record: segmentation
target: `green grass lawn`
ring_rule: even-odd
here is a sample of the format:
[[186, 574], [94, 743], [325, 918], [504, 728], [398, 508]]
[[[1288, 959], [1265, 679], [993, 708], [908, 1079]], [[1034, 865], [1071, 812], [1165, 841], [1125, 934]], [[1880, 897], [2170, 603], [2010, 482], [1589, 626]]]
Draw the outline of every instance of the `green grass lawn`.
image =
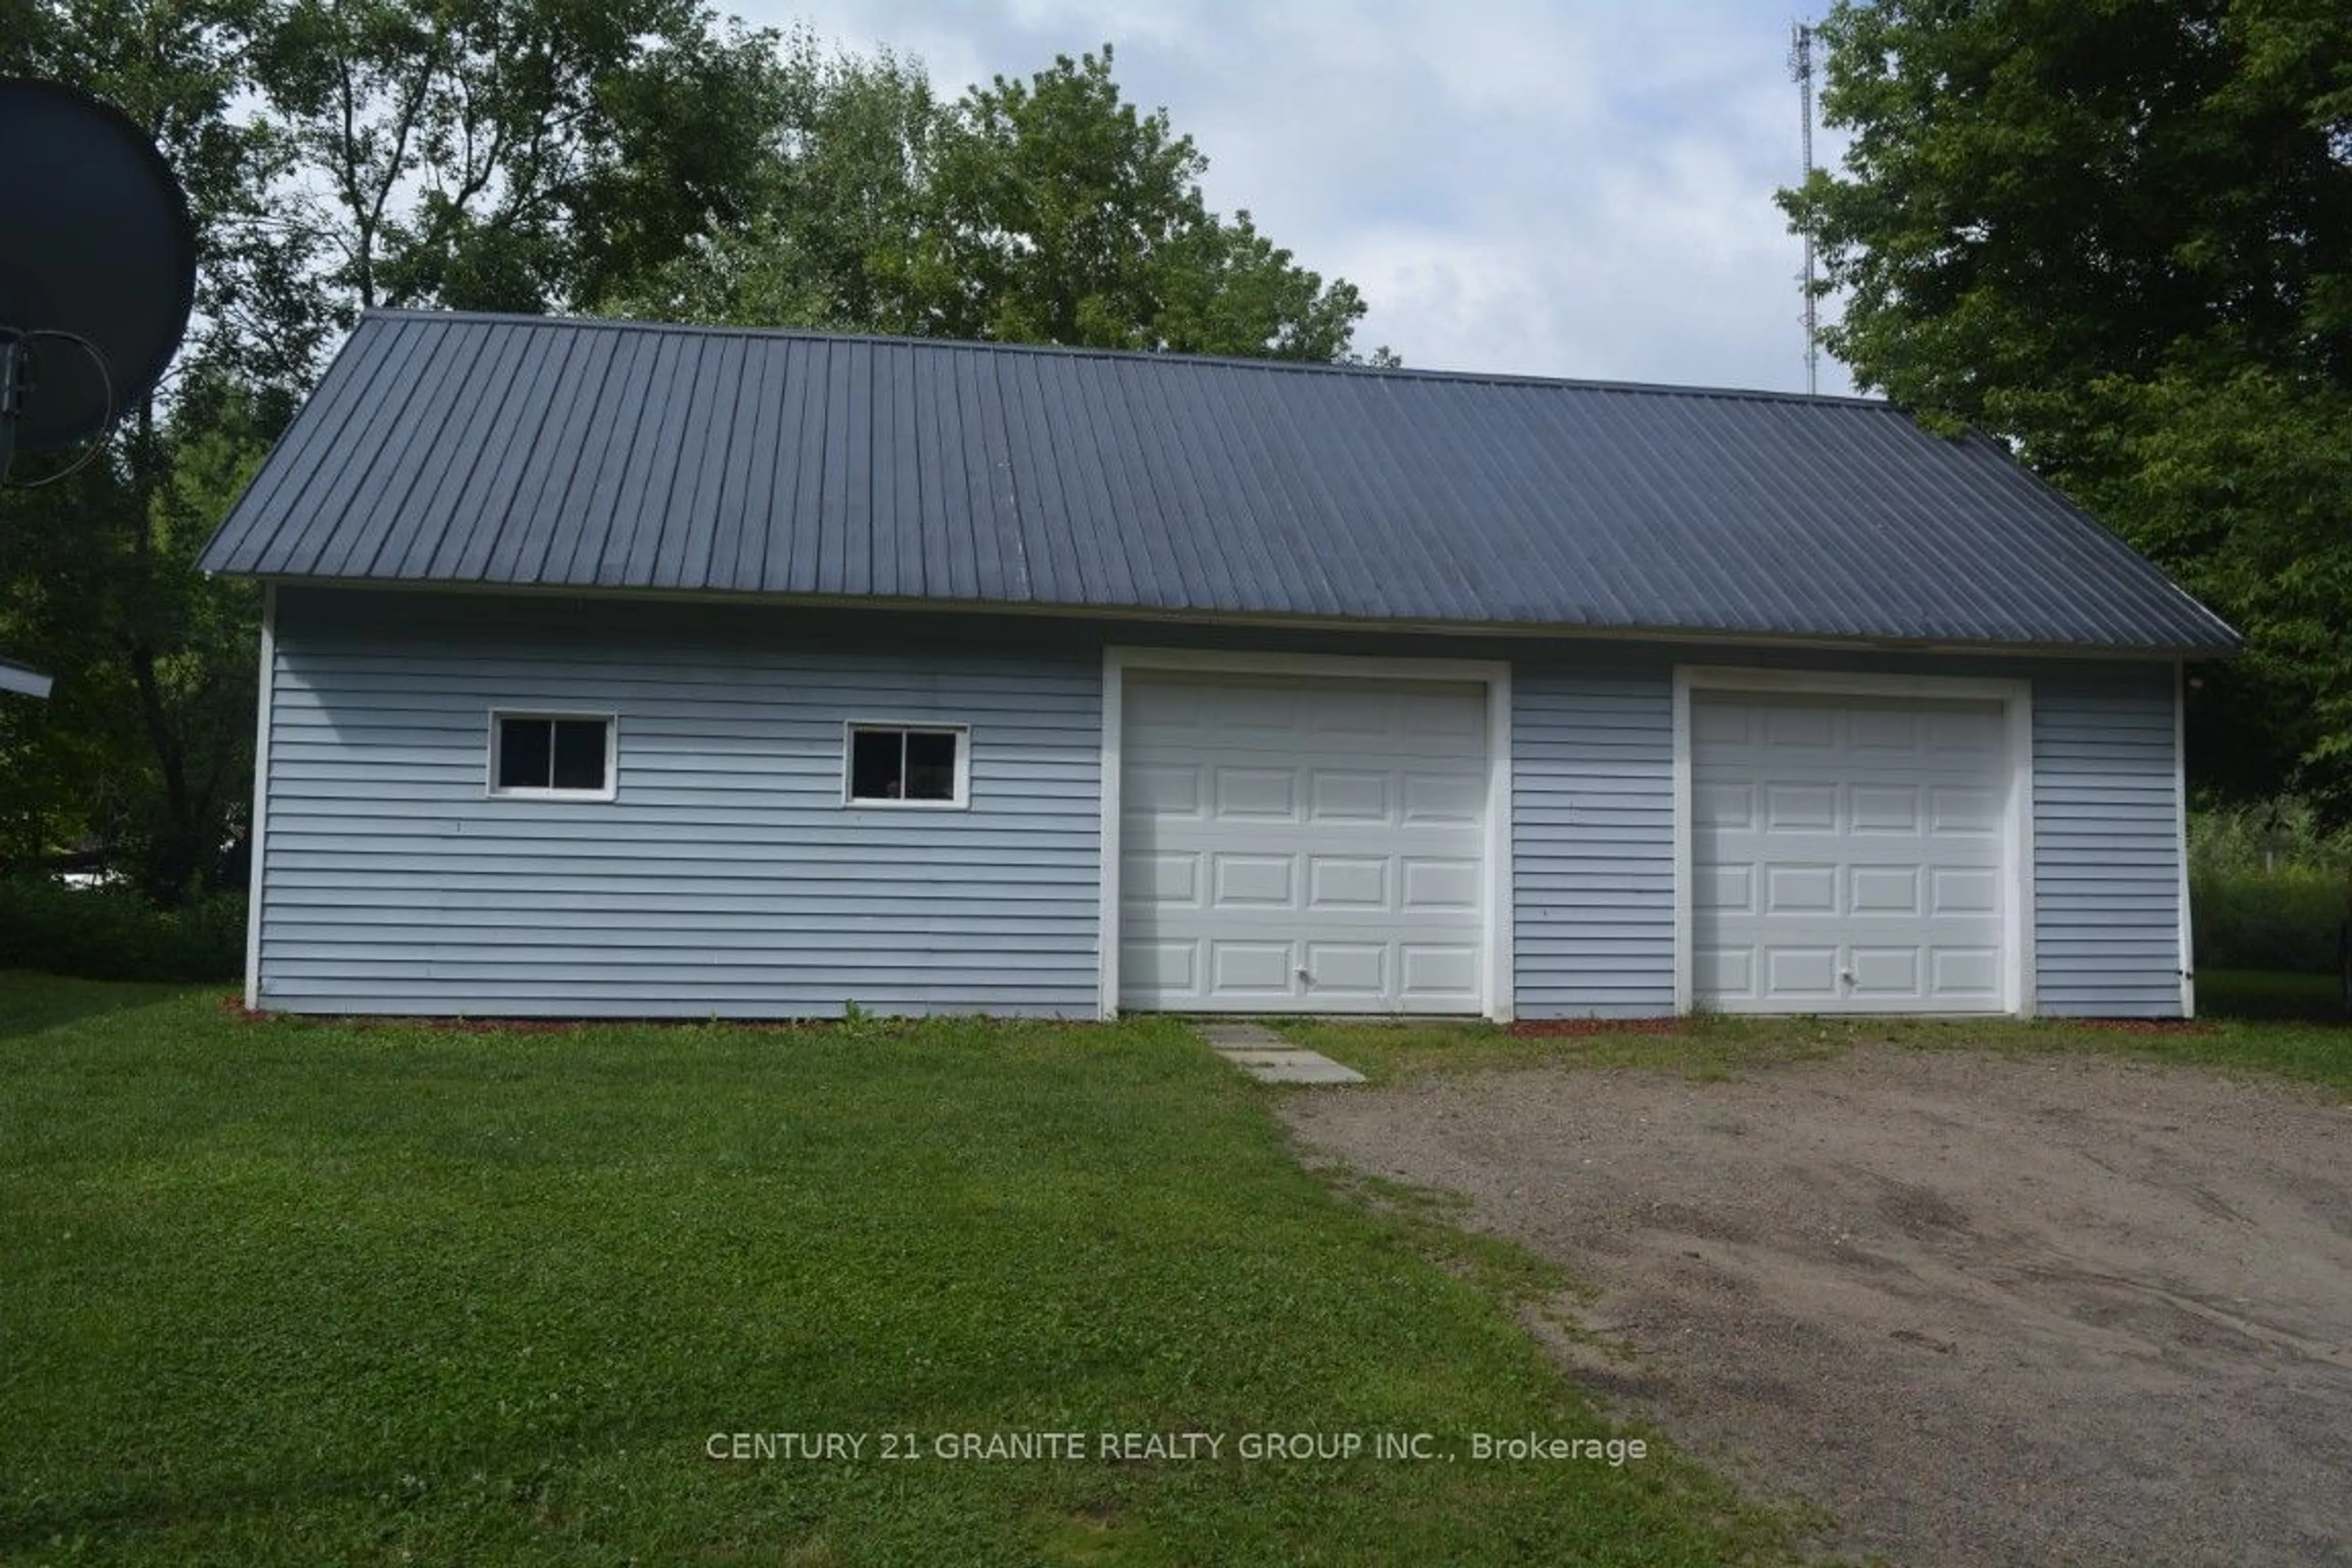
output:
[[2060, 1020], [1916, 1020], [1873, 1018], [1692, 1016], [1667, 1031], [1622, 1030], [1554, 1037], [1521, 1037], [1490, 1024], [1286, 1021], [1281, 1031], [1294, 1041], [1349, 1063], [1378, 1085], [1437, 1072], [1543, 1065], [1652, 1068], [1714, 1079], [1770, 1062], [1829, 1058], [1860, 1044], [1885, 1043], [1919, 1047], [2121, 1053], [2231, 1071], [2280, 1075], [2352, 1091], [2352, 1024], [2336, 1005], [2336, 982], [2326, 977], [2241, 971], [2200, 972], [2198, 987], [2204, 1015], [2195, 1025], [2109, 1027]]
[[[1395, 1205], [1376, 1213], [1299, 1167], [1256, 1087], [1168, 1022], [1088, 1027], [945, 1023], [809, 1031], [607, 1026], [532, 1034], [239, 1021], [216, 992], [9, 976], [0, 989], [0, 1559], [29, 1563], [1707, 1563], [1781, 1557], [1786, 1528], [1684, 1462], [1474, 1461], [1471, 1433], [1594, 1437], [1609, 1430], [1513, 1319], [1542, 1278]], [[1429, 1434], [1432, 1458], [1242, 1458], [1242, 1440], [1264, 1434]], [[856, 1460], [713, 1459], [714, 1433], [856, 1435]], [[943, 1434], [1081, 1433], [1085, 1459], [940, 1458]], [[1101, 1433], [1219, 1435], [1219, 1458], [1100, 1458]], [[919, 1457], [882, 1459], [888, 1436]]]

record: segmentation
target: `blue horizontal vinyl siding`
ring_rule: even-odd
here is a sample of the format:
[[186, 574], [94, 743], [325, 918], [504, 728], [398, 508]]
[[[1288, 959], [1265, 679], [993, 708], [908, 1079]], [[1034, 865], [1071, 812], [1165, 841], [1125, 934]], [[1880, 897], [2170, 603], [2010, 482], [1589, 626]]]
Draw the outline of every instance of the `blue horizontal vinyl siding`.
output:
[[[851, 1000], [874, 1010], [1093, 1014], [1098, 963], [1100, 657], [1105, 642], [1440, 658], [1513, 657], [1512, 889], [1514, 1006], [1528, 1017], [1663, 1016], [1675, 1003], [1672, 668], [1680, 663], [2029, 679], [2034, 687], [2034, 949], [2037, 1007], [2051, 1014], [2166, 1016], [2179, 1012], [2179, 872], [2170, 665], [1471, 639], [957, 616], [288, 587], [278, 597], [258, 956], [259, 1005], [297, 1011], [561, 1016], [828, 1016]], [[616, 712], [620, 724], [618, 797], [610, 804], [487, 797], [487, 717], [499, 707]], [[971, 806], [961, 812], [843, 807], [842, 724], [848, 719], [945, 721], [971, 726]]]
[[2027, 679], [2033, 690], [2033, 959], [2037, 1011], [2058, 1016], [2174, 1016], [2181, 1012], [2179, 826], [2174, 769], [2174, 668], [2168, 664], [1823, 654], [1760, 649], [1670, 647], [1657, 651], [1591, 649], [1554, 661], [1521, 660], [1514, 671], [1514, 966], [1517, 1010], [1524, 1017], [1663, 1016], [1675, 1010], [1672, 672], [1675, 664]]
[[1520, 664], [1513, 679], [1514, 973], [1517, 1013], [1524, 1017], [1660, 1016], [1674, 1011], [1675, 985], [1671, 664], [1594, 660], [1568, 664]]
[[2175, 675], [2171, 666], [2053, 668], [2035, 679], [2034, 742], [2035, 956], [2039, 1010], [2059, 1016], [2177, 1017], [2182, 1010], [2179, 826], [2175, 773]]
[[[1008, 649], [921, 639], [898, 620], [845, 638], [840, 622], [605, 601], [590, 605], [281, 590], [277, 611], [258, 963], [260, 1006], [304, 1012], [740, 1017], [836, 1016], [849, 1001], [874, 1011], [1093, 1014], [1097, 968], [1099, 658], [1092, 648]], [[489, 797], [486, 791], [488, 720], [492, 709], [613, 711], [618, 722], [616, 797], [611, 802]], [[968, 810], [843, 806], [844, 724], [853, 719], [970, 725]]]

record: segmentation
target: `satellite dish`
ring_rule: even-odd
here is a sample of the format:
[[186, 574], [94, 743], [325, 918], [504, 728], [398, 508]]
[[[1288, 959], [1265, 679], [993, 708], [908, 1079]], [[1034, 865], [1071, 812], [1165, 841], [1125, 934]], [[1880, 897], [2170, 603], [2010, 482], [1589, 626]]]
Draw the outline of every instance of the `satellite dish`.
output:
[[167, 164], [144, 134], [118, 110], [79, 89], [51, 81], [0, 78], [0, 478], [5, 476], [13, 445], [37, 451], [97, 437], [159, 380], [180, 344], [193, 305], [195, 237], [184, 195]]

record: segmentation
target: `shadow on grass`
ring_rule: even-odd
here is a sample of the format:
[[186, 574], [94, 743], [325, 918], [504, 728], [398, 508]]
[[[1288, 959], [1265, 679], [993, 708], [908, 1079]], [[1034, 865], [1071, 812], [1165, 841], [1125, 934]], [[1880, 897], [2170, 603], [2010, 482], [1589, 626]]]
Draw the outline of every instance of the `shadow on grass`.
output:
[[90, 1017], [142, 1007], [197, 992], [223, 992], [227, 988], [218, 984], [172, 982], [144, 983], [74, 979], [16, 970], [0, 970], [0, 1040], [16, 1039]]
[[2352, 1015], [2347, 1015], [2342, 978], [2335, 975], [2250, 970], [2205, 969], [2197, 973], [2198, 1009], [2204, 1016], [2268, 1022], [2296, 1022], [2352, 1027]]

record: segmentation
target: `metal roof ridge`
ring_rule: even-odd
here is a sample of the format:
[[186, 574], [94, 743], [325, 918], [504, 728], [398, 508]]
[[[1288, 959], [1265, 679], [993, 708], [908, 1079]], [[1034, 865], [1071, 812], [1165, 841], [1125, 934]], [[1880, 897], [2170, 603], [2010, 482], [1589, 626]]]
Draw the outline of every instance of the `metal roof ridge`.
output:
[[556, 315], [410, 307], [370, 307], [361, 317], [539, 328], [727, 336], [901, 348], [1223, 367], [1252, 371], [1714, 399], [1863, 410], [1912, 418], [1903, 406], [1882, 398], [1747, 388], [1400, 366], [1109, 348], [1084, 344], [1025, 343], [817, 329], [655, 321], [629, 318]]

